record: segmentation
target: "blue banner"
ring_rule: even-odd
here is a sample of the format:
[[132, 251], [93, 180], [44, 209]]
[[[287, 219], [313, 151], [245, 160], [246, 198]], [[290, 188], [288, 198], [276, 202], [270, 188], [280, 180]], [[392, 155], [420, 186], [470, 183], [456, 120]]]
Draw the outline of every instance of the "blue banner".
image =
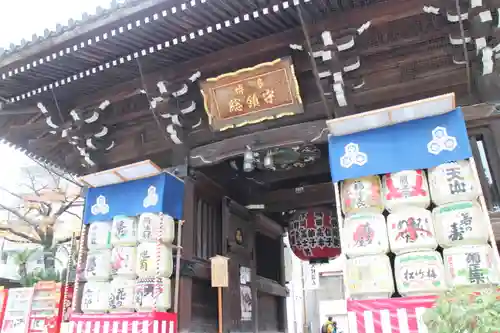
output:
[[332, 180], [336, 182], [347, 179], [407, 170], [430, 168], [446, 162], [466, 159], [472, 156], [465, 123], [461, 110], [458, 108], [445, 114], [411, 121], [390, 126], [342, 136], [329, 135], [329, 158]]
[[136, 216], [145, 212], [158, 213], [162, 212], [171, 216], [177, 219], [182, 219], [183, 211], [184, 187], [183, 181], [167, 173], [163, 173], [159, 175], [143, 179], [95, 188], [90, 188], [87, 193], [85, 202], [84, 217], [84, 224], [88, 224], [96, 221], [110, 221], [115, 215]]

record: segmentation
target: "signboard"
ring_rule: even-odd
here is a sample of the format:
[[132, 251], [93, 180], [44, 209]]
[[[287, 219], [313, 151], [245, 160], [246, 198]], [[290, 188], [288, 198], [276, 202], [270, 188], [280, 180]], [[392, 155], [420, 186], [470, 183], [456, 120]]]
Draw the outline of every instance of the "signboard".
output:
[[228, 270], [228, 262], [229, 258], [222, 256], [218, 255], [210, 258], [211, 264], [211, 283], [212, 287], [228, 287], [229, 283]]
[[201, 88], [204, 99], [204, 104], [212, 130], [224, 131], [230, 128], [239, 127], [285, 116], [298, 114], [303, 112], [301, 97], [291, 58], [282, 58], [271, 62], [263, 63], [250, 68], [246, 68], [233, 72], [224, 74], [214, 78], [210, 78], [201, 83]]
[[304, 273], [305, 289], [308, 290], [314, 290], [319, 288], [319, 272], [316, 266], [313, 264], [304, 263]]

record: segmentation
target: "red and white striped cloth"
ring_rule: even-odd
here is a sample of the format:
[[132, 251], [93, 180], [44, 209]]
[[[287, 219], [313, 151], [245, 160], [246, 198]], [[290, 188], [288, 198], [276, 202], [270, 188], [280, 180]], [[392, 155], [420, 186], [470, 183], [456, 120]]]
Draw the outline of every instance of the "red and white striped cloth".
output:
[[153, 313], [137, 313], [103, 314], [73, 314], [70, 319], [70, 333], [177, 333], [177, 317], [175, 313], [159, 312]]
[[347, 304], [349, 333], [428, 333], [427, 329], [422, 320], [422, 316], [426, 309], [432, 307], [436, 299], [436, 296], [419, 296], [417, 297], [412, 297], [385, 299], [369, 300], [348, 300]]

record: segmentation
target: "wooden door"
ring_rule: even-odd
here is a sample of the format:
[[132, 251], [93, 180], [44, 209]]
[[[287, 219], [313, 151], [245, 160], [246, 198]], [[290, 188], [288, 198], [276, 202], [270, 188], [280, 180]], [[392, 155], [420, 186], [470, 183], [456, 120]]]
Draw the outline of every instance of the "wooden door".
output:
[[226, 197], [223, 201], [222, 207], [223, 237], [223, 255], [229, 257], [229, 287], [224, 289], [223, 298], [224, 332], [257, 332], [257, 294], [255, 286], [256, 269], [255, 264], [255, 216], [244, 207]]

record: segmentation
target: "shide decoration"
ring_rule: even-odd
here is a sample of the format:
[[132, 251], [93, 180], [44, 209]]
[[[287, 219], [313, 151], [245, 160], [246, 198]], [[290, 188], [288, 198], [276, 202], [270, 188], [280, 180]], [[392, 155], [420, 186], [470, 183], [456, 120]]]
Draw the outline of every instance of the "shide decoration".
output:
[[71, 119], [70, 122], [63, 121], [58, 113], [58, 106], [54, 106], [49, 109], [40, 101], [37, 106], [45, 117], [47, 125], [51, 128], [50, 132], [52, 135], [59, 136], [67, 140], [69, 144], [75, 147], [82, 159], [82, 165], [85, 167], [92, 167], [96, 165], [103, 153], [110, 150], [114, 147], [115, 143], [109, 136], [109, 128], [102, 123], [102, 113], [111, 103], [107, 99], [90, 111], [85, 110], [73, 109], [69, 113]]
[[[451, 27], [451, 31], [449, 34], [449, 41], [452, 46], [452, 50], [453, 62], [458, 65], [465, 65], [469, 59], [477, 91], [485, 103], [498, 101], [497, 92], [500, 87], [500, 78], [498, 74], [497, 63], [496, 59], [500, 56], [500, 29], [499, 20], [500, 0], [480, 0], [460, 1], [459, 13], [455, 0], [431, 0], [428, 5], [423, 7], [423, 11], [430, 14], [443, 16]], [[468, 59], [466, 59], [463, 46], [464, 42], [466, 46]]]
[[202, 124], [202, 118], [198, 110], [201, 104], [201, 98], [199, 88], [196, 83], [202, 74], [198, 71], [186, 79], [176, 82], [159, 81], [157, 84], [158, 94], [150, 99], [150, 107], [153, 109], [158, 109], [161, 117], [167, 122], [166, 131], [174, 144], [181, 144], [184, 142], [185, 132], [196, 128]]
[[[321, 35], [321, 42], [312, 45], [312, 54], [317, 64], [319, 77], [327, 95], [334, 94], [337, 103], [339, 107], [348, 107], [348, 97], [351, 92], [364, 86], [364, 80], [356, 74], [356, 70], [360, 68], [361, 62], [356, 45], [356, 39], [370, 27], [371, 22], [369, 21], [357, 29], [349, 29], [335, 36], [329, 31], [324, 31]], [[293, 44], [289, 47], [294, 50], [303, 51], [304, 47], [300, 45]]]

